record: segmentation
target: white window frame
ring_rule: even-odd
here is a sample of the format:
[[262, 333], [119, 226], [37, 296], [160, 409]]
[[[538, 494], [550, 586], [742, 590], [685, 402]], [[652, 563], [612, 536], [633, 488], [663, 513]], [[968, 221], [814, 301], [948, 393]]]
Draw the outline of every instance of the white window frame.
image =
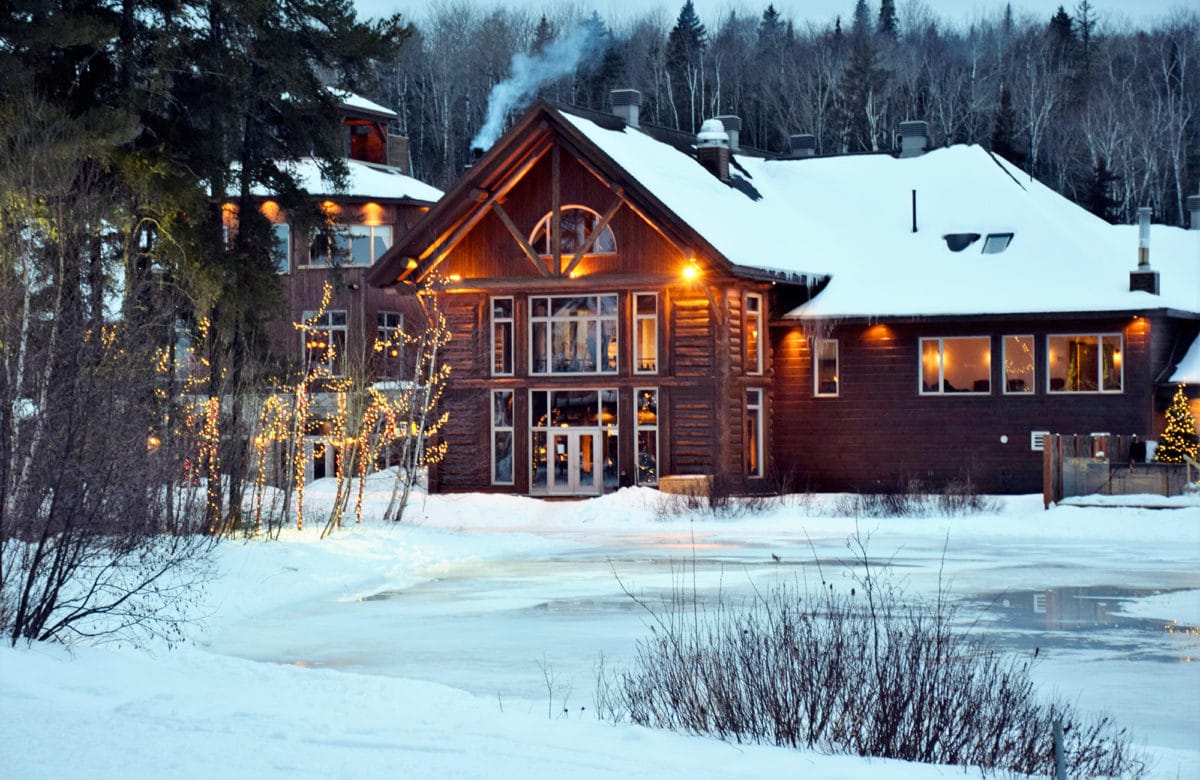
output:
[[[306, 374], [314, 367], [310, 359], [307, 341], [315, 332], [325, 332], [330, 343], [325, 346], [325, 353], [323, 369], [329, 377], [335, 378], [344, 376], [349, 331], [348, 310], [326, 310], [311, 326], [301, 331], [303, 361]], [[342, 336], [340, 350], [334, 343], [333, 332], [340, 332]], [[316, 312], [304, 312], [303, 321], [308, 322], [316, 316]], [[330, 346], [333, 346], [333, 357], [330, 357]], [[341, 319], [341, 324], [334, 324], [337, 319]]]
[[[635, 456], [634, 471], [634, 484], [656, 486], [661, 472], [659, 424], [659, 418], [661, 407], [661, 395], [658, 387], [639, 387], [633, 389], [635, 430], [634, 443]], [[643, 481], [641, 477], [640, 456], [642, 452], [640, 445], [640, 436], [642, 432], [654, 433], [654, 451], [652, 455], [654, 462], [654, 479]], [[654, 424], [644, 424], [637, 418], [643, 393], [654, 393], [655, 419]]]
[[[658, 294], [654, 292], [634, 292], [632, 298], [633, 328], [633, 374], [651, 375], [659, 373], [659, 369], [661, 349], [659, 342], [658, 313]], [[653, 357], [653, 367], [648, 369], [642, 368], [643, 357], [641, 353], [641, 328], [644, 322], [652, 328], [655, 353]], [[653, 301], [653, 313], [647, 314], [641, 313], [638, 306], [639, 298], [648, 297]]]
[[[746, 374], [758, 376], [764, 374], [764, 350], [763, 345], [765, 333], [763, 327], [764, 318], [763, 297], [760, 293], [746, 292], [744, 300], [744, 329], [743, 333], [744, 369]], [[753, 355], [751, 355], [748, 343], [748, 338], [752, 325], [752, 320], [755, 326], [756, 338]], [[751, 310], [751, 301], [755, 302], [755, 308]]]
[[[821, 338], [813, 338], [812, 343], [813, 389], [813, 397], [838, 397], [840, 393], [840, 347], [837, 339]], [[821, 392], [821, 383], [820, 361], [822, 347], [829, 344], [833, 345], [834, 377], [834, 392]]]
[[[619, 374], [621, 349], [620, 340], [619, 295], [615, 293], [585, 293], [576, 295], [535, 295], [528, 298], [528, 324], [527, 333], [529, 374], [539, 376], [614, 376]], [[594, 321], [596, 329], [596, 341], [594, 358], [596, 369], [591, 371], [554, 371], [554, 355], [553, 334], [555, 322], [585, 323]], [[595, 299], [597, 313], [584, 317], [557, 317], [553, 314], [554, 300], [565, 300], [587, 298]], [[611, 335], [615, 339], [616, 353], [613, 368], [607, 369], [607, 345], [603, 339], [605, 323], [611, 326]], [[536, 355], [534, 333], [536, 324], [543, 324], [545, 328], [544, 354]], [[547, 315], [535, 315], [535, 300], [547, 300]], [[603, 314], [603, 299], [610, 299], [612, 303], [612, 314]], [[537, 370], [536, 365], [539, 358], [545, 359], [545, 370]]]
[[272, 250], [272, 258], [278, 274], [288, 274], [291, 270], [291, 256], [290, 225], [285, 222], [272, 224], [273, 241]]
[[[1046, 371], [1045, 386], [1047, 394], [1062, 395], [1115, 395], [1124, 393], [1124, 341], [1123, 334], [1118, 332], [1086, 332], [1082, 333], [1061, 333], [1047, 334], [1045, 340], [1045, 359]], [[1100, 358], [1097, 362], [1097, 390], [1077, 390], [1063, 389], [1057, 390], [1052, 388], [1051, 339], [1059, 338], [1064, 339], [1080, 338], [1081, 337], [1097, 337], [1097, 348], [1100, 353]], [[1104, 373], [1103, 348], [1106, 339], [1117, 339], [1117, 353], [1120, 357], [1117, 369], [1119, 387], [1115, 389], [1104, 389]]]
[[762, 388], [747, 388], [745, 392], [745, 413], [747, 418], [751, 418], [755, 427], [755, 439], [754, 444], [755, 468], [753, 472], [749, 470], [747, 442], [743, 441], [743, 461], [745, 476], [752, 479], [761, 479], [765, 473], [763, 460], [765, 451], [763, 438], [765, 425], [764, 402], [764, 392]]
[[[516, 391], [509, 389], [497, 389], [491, 391], [490, 398], [491, 435], [489, 440], [491, 465], [490, 472], [492, 485], [504, 485], [511, 486], [515, 484], [515, 468], [516, 462], [515, 439], [515, 409]], [[507, 481], [501, 480], [497, 474], [496, 447], [498, 434], [508, 433], [510, 457], [509, 476]], [[510, 411], [508, 425], [497, 422], [498, 397], [508, 394]]]
[[[992, 338], [988, 335], [974, 335], [970, 336], [932, 337], [919, 337], [917, 354], [918, 366], [917, 387], [920, 396], [940, 396], [949, 397], [972, 396], [984, 396], [991, 395], [993, 386], [991, 357], [992, 349]], [[958, 390], [950, 392], [945, 391], [945, 341], [957, 341], [975, 340], [986, 340], [988, 348], [988, 391], [964, 390]], [[936, 390], [925, 390], [924, 385], [924, 353], [925, 342], [938, 341], [938, 381]]]
[[[391, 247], [393, 240], [392, 225], [368, 225], [360, 223], [345, 223], [335, 226], [330, 237], [338, 252], [345, 252], [344, 261], [336, 265], [343, 268], [367, 268], [373, 266], [374, 262]], [[335, 266], [334, 259], [327, 255], [318, 255], [312, 251], [312, 242], [310, 246], [307, 268], [327, 268]], [[355, 262], [355, 241], [367, 241], [369, 261], [365, 263]], [[375, 248], [377, 238], [383, 240], [382, 250], [376, 255]], [[323, 258], [319, 263], [317, 257]]]
[[[511, 296], [496, 296], [489, 299], [491, 344], [491, 376], [513, 376], [516, 359], [515, 348], [515, 299]], [[497, 370], [497, 325], [506, 327], [508, 349], [507, 362], [507, 370]], [[497, 314], [496, 310], [497, 304], [502, 301], [508, 301], [509, 312], [507, 316]]]
[[[1002, 369], [1002, 383], [1001, 390], [1004, 395], [1011, 395], [1021, 397], [1027, 397], [1035, 394], [1036, 361], [1036, 338], [1030, 334], [1006, 334], [1001, 337]], [[1028, 358], [1030, 362], [1030, 378], [1027, 388], [1023, 390], [1009, 390], [1009, 366], [1008, 343], [1009, 339], [1023, 339], [1028, 340], [1029, 348]]]

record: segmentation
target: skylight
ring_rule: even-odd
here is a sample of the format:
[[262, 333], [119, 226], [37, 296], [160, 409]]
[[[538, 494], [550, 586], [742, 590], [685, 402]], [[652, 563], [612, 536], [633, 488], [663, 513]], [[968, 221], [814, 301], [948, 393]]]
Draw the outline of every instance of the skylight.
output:
[[1010, 243], [1013, 237], [1013, 233], [993, 233], [987, 235], [982, 250], [982, 254], [997, 254], [1006, 250]]

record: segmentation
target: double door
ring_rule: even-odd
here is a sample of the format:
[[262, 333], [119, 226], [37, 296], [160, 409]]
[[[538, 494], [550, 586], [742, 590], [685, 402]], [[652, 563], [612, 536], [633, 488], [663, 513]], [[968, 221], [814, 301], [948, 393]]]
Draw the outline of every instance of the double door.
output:
[[600, 432], [596, 430], [583, 430], [575, 428], [561, 428], [548, 430], [545, 469], [545, 489], [547, 493], [563, 495], [597, 495], [601, 493], [602, 477], [601, 449], [599, 445]]

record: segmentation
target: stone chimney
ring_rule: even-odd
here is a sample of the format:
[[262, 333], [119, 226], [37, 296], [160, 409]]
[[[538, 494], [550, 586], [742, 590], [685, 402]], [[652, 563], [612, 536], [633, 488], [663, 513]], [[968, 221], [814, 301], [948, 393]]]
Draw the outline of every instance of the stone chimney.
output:
[[1159, 276], [1157, 271], [1150, 270], [1150, 222], [1152, 210], [1150, 207], [1138, 207], [1138, 269], [1130, 273], [1129, 290], [1134, 291], [1145, 291], [1155, 295], [1159, 295]]
[[814, 135], [810, 134], [797, 134], [789, 136], [790, 150], [789, 156], [793, 158], [803, 158], [815, 156], [816, 148], [816, 139]]
[[729, 172], [730, 146], [728, 136], [721, 121], [717, 119], [709, 119], [704, 121], [696, 138], [697, 156], [699, 161], [723, 182], [728, 182], [730, 177]]
[[1192, 195], [1187, 198], [1187, 207], [1190, 214], [1190, 230], [1200, 230], [1200, 194]]
[[613, 113], [625, 121], [628, 126], [635, 128], [639, 127], [639, 115], [642, 98], [640, 91], [633, 89], [618, 89], [610, 91], [610, 97]]
[[928, 123], [924, 121], [904, 121], [899, 124], [900, 148], [899, 158], [904, 158], [920, 156], [929, 148], [929, 136]]
[[732, 154], [740, 151], [739, 143], [740, 131], [742, 123], [740, 117], [733, 115], [721, 115], [716, 117], [723, 125], [728, 137], [729, 147]]

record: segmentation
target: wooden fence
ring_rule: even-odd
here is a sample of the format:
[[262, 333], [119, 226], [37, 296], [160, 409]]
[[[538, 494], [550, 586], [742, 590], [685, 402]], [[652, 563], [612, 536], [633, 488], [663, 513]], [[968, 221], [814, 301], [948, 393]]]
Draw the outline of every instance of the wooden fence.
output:
[[1049, 434], [1044, 437], [1043, 462], [1043, 498], [1045, 507], [1071, 496], [1099, 494], [1109, 495], [1154, 494], [1169, 496], [1180, 495], [1188, 481], [1184, 464], [1145, 463], [1145, 436], [1101, 434]]

